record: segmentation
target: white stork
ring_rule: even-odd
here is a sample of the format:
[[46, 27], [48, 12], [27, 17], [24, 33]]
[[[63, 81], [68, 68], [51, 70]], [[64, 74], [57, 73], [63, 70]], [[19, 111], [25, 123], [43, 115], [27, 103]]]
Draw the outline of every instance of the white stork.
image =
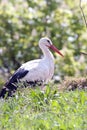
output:
[[39, 46], [42, 51], [44, 56], [42, 57], [44, 58], [40, 59], [29, 61], [23, 64], [22, 65], [13, 75], [5, 85], [2, 89], [0, 93], [0, 97], [4, 98], [7, 92], [7, 96], [12, 96], [13, 94], [13, 92], [15, 92], [18, 86], [17, 87], [17, 83], [20, 79], [21, 82], [26, 82], [32, 87], [36, 85], [36, 84], [43, 85], [43, 84], [48, 82], [52, 77], [54, 73], [54, 58], [52, 54], [49, 49], [52, 49], [53, 50], [62, 56], [63, 56], [61, 52], [53, 45], [51, 40], [49, 38], [45, 37], [46, 38], [41, 38], [39, 42]]

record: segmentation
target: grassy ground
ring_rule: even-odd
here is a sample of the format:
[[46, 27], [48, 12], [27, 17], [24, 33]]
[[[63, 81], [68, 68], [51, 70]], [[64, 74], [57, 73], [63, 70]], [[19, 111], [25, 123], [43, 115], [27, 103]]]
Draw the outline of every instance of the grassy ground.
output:
[[40, 91], [38, 88], [34, 90], [30, 89], [27, 88], [22, 90], [22, 92], [18, 91], [16, 94], [16, 96], [7, 100], [0, 100], [0, 130], [87, 130], [87, 91], [85, 90], [81, 90], [69, 91], [59, 92], [57, 88], [54, 86], [51, 87], [47, 86], [45, 92]]

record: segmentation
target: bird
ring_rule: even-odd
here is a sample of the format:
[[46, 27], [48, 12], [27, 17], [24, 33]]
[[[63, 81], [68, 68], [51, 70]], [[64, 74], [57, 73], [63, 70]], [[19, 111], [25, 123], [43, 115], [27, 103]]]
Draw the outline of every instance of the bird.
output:
[[27, 84], [32, 87], [31, 88], [37, 85], [42, 86], [45, 84], [46, 84], [50, 81], [53, 76], [54, 72], [54, 57], [50, 50], [53, 50], [54, 51], [63, 57], [64, 56], [53, 44], [51, 40], [47, 37], [42, 37], [39, 41], [39, 47], [42, 51], [43, 55], [43, 58], [29, 61], [21, 65], [14, 73], [6, 83], [2, 89], [0, 93], [0, 98], [11, 97], [13, 96], [16, 91], [18, 87], [18, 83], [19, 81], [23, 83], [27, 83]]

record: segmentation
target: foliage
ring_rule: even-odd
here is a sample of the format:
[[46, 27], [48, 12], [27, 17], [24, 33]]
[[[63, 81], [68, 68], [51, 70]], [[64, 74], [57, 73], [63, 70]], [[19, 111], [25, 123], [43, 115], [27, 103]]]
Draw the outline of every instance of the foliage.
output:
[[[65, 55], [65, 60], [59, 59], [58, 58], [59, 62], [57, 68], [59, 68], [59, 70], [57, 70], [56, 68], [56, 75], [59, 71], [60, 74], [61, 72], [63, 76], [66, 75], [64, 74], [73, 76], [74, 75], [84, 75], [85, 70], [87, 75], [86, 65], [87, 63], [86, 57], [84, 57], [84, 61], [80, 62], [82, 63], [80, 64], [79, 60], [81, 56], [79, 51], [85, 51], [87, 50], [87, 46], [86, 44], [87, 38], [86, 36], [87, 32], [85, 28], [84, 21], [83, 21], [79, 7], [80, 6], [75, 3], [78, 3], [74, 0], [72, 4], [68, 1], [66, 0], [62, 1], [52, 0], [44, 0], [46, 1], [40, 0], [33, 1], [29, 0], [18, 0], [20, 1], [15, 0], [15, 1], [11, 0], [3, 1], [1, 0], [0, 5], [0, 57], [0, 66], [8, 69], [8, 73], [9, 71], [11, 74], [11, 70], [14, 70], [18, 68], [22, 63], [32, 59], [40, 57], [40, 51], [37, 45], [38, 41], [41, 37], [46, 36], [50, 37], [55, 45], [60, 49], [64, 49], [67, 48], [67, 52], [70, 50], [71, 54], [63, 52]], [[64, 67], [65, 68], [62, 67], [61, 63], [61, 61]], [[86, 8], [84, 12], [87, 12]]]
[[[21, 0], [17, 1], [9, 0], [1, 0], [0, 3], [0, 84], [1, 86], [8, 76], [8, 72], [11, 73], [19, 67], [23, 63], [29, 60], [40, 57], [41, 53], [38, 47], [38, 42], [40, 38], [44, 36], [48, 36], [58, 48], [62, 50], [64, 55], [64, 59], [54, 54], [56, 61], [55, 70], [55, 74], [60, 76], [64, 78], [64, 76], [81, 76], [81, 75], [85, 77], [87, 74], [87, 56], [81, 55], [80, 53], [81, 51], [86, 52], [87, 50], [87, 33], [81, 13], [77, 0], [73, 0], [71, 3], [69, 0], [32, 0], [34, 1], [28, 0]], [[69, 91], [59, 92], [57, 86], [51, 87], [47, 86], [45, 93], [38, 89], [32, 90], [28, 88], [22, 90], [17, 92], [15, 97], [11, 98], [7, 100], [0, 100], [0, 129], [3, 130], [10, 130], [8, 129], [15, 130], [15, 129], [22, 130], [58, 130], [87, 130], [87, 92], [82, 90], [80, 91], [77, 90], [73, 92], [72, 91], [68, 92]], [[87, 10], [84, 5], [84, 10], [86, 15]]]
[[[56, 60], [55, 68], [56, 74], [59, 73], [57, 74], [64, 78], [64, 76], [70, 76], [81, 77], [81, 75], [85, 77], [86, 77], [87, 73], [87, 66], [86, 59], [84, 58], [87, 58], [82, 55], [79, 57], [80, 56], [74, 57], [74, 51], [72, 50], [70, 50], [66, 48], [64, 48], [63, 51], [65, 55], [64, 58], [61, 59], [61, 57], [57, 57]], [[62, 71], [59, 71], [60, 70]]]
[[44, 93], [38, 89], [33, 90], [31, 89], [24, 89], [24, 92], [18, 92], [18, 94], [14, 97], [7, 100], [0, 100], [0, 129], [6, 130], [10, 129], [13, 130], [17, 129], [22, 130], [44, 130], [42, 129], [49, 130], [67, 130], [71, 129], [78, 130], [76, 129], [82, 130], [86, 130], [87, 126], [87, 120], [86, 122], [87, 116], [87, 92], [82, 90], [80, 91], [62, 92], [58, 92], [56, 88], [55, 87], [50, 88], [48, 85]]

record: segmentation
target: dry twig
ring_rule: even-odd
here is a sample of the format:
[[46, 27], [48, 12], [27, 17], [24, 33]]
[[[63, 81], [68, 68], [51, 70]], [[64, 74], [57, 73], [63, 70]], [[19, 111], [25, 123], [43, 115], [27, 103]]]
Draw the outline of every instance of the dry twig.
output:
[[82, 14], [86, 27], [87, 29], [87, 23], [84, 12], [82, 7], [81, 4], [82, 1], [80, 0], [79, 5], [79, 6], [81, 10]]
[[81, 54], [87, 55], [87, 53], [83, 52], [81, 52]]

